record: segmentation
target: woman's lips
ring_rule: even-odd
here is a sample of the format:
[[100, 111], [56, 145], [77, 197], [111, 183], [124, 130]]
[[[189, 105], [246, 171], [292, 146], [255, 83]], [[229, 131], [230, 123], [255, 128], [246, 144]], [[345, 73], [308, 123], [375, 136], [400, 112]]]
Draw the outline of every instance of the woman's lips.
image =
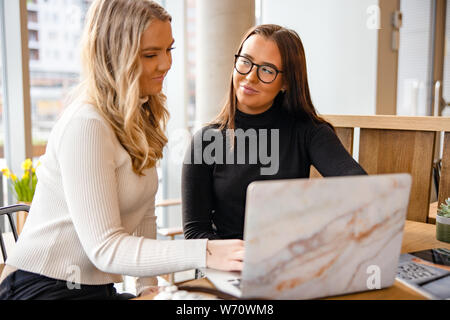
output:
[[251, 87], [246, 85], [242, 85], [241, 88], [242, 88], [244, 93], [250, 95], [255, 95], [259, 93], [259, 92]]
[[160, 82], [164, 81], [165, 76], [163, 75], [158, 77], [152, 78], [152, 80]]

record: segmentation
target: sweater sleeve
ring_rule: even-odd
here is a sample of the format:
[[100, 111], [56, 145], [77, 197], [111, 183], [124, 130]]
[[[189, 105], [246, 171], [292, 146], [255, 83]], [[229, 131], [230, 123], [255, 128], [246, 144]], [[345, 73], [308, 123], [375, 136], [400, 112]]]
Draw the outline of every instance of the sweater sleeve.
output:
[[214, 209], [213, 178], [213, 166], [205, 164], [203, 160], [203, 142], [202, 140], [203, 130], [201, 130], [194, 135], [191, 145], [186, 154], [182, 170], [182, 206], [183, 226], [184, 234], [186, 239], [208, 239], [212, 240], [221, 238], [212, 230], [212, 221], [211, 216]]
[[311, 162], [320, 173], [325, 177], [330, 176], [365, 175], [367, 174], [363, 168], [357, 163], [347, 151], [331, 128], [326, 124], [322, 124], [312, 129], [308, 146], [308, 151]]
[[202, 267], [206, 265], [206, 240], [159, 241], [138, 236], [133, 236], [125, 232], [121, 222], [115, 166], [115, 150], [116, 146], [112, 130], [101, 119], [91, 118], [84, 118], [80, 116], [72, 119], [61, 136], [57, 149], [57, 154], [64, 192], [71, 219], [81, 244], [88, 258], [98, 269], [106, 273], [119, 274], [140, 277], [149, 277], [162, 274]]
[[[150, 239], [156, 239], [156, 217], [153, 213], [155, 208], [154, 203], [152, 207], [144, 217], [134, 233], [135, 236], [142, 237]], [[150, 287], [158, 285], [158, 281], [156, 277], [140, 277], [136, 279], [136, 292], [138, 296], [145, 290]]]

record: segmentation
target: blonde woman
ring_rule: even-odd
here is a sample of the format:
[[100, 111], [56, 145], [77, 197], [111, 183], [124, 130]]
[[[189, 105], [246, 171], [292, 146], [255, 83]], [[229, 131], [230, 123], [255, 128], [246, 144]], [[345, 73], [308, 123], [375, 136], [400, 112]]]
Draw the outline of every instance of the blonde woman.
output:
[[131, 295], [119, 295], [112, 284], [123, 281], [121, 275], [137, 276], [137, 294], [152, 292], [157, 284], [156, 275], [206, 266], [223, 270], [238, 270], [242, 269], [243, 245], [241, 240], [219, 241], [198, 240], [154, 241], [156, 230], [154, 205], [158, 182], [155, 166], [162, 156], [167, 139], [163, 131], [169, 114], [164, 106], [165, 98], [161, 91], [164, 79], [172, 64], [171, 51], [174, 42], [171, 29], [171, 17], [161, 6], [149, 0], [94, 0], [89, 11], [82, 43], [82, 81], [77, 91], [77, 97], [68, 107], [53, 129], [42, 163], [38, 170], [38, 185], [27, 223], [14, 250], [6, 262], [0, 285], [0, 299], [129, 299]]

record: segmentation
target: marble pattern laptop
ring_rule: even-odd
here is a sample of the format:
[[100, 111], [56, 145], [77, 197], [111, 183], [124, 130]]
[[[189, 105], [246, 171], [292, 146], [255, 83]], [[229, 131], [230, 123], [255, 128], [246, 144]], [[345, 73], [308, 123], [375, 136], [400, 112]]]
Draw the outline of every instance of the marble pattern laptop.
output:
[[245, 237], [246, 250], [241, 289], [243, 298], [259, 297], [273, 299], [307, 299], [332, 296], [391, 286], [394, 281], [401, 247], [404, 224], [408, 205], [411, 186], [411, 176], [407, 174], [340, 177], [317, 179], [298, 179], [254, 182], [248, 187], [246, 206]]

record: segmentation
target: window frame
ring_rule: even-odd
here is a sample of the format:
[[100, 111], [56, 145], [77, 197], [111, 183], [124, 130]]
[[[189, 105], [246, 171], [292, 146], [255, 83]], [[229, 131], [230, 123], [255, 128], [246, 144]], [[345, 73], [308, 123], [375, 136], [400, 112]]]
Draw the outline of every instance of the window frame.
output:
[[[3, 83], [2, 90], [3, 94], [4, 130], [4, 153], [7, 165], [13, 172], [21, 172], [21, 163], [27, 158], [32, 158], [31, 110], [28, 34], [27, 0], [8, 1], [0, 0], [0, 20], [1, 26], [0, 35], [2, 44], [1, 48], [2, 54], [2, 75]], [[8, 205], [14, 202], [12, 192], [8, 192]]]

